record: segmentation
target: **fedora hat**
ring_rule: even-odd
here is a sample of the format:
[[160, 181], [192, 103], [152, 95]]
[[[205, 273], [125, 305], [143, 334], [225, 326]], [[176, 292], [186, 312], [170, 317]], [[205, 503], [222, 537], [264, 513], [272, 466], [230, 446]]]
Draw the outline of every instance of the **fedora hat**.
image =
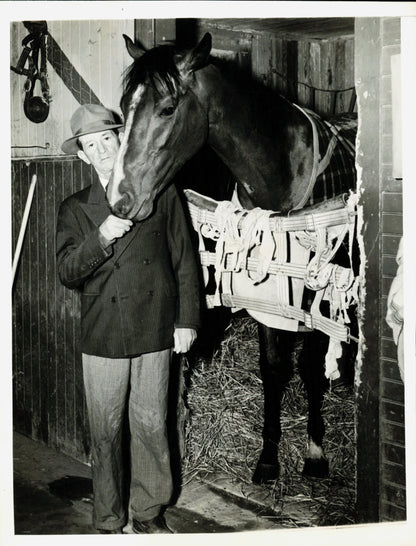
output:
[[77, 154], [79, 147], [76, 140], [83, 135], [119, 128], [124, 124], [117, 123], [113, 112], [102, 106], [97, 104], [85, 104], [78, 108], [71, 117], [70, 124], [73, 136], [65, 141], [61, 147], [64, 153], [71, 154]]

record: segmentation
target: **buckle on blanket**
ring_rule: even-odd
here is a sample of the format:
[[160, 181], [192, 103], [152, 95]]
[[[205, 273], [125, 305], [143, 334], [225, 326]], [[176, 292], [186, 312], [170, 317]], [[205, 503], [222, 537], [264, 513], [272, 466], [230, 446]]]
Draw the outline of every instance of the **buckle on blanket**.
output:
[[303, 322], [306, 327], [312, 329], [313, 331], [314, 327], [314, 326], [312, 314], [306, 311], [302, 310], [303, 312]]

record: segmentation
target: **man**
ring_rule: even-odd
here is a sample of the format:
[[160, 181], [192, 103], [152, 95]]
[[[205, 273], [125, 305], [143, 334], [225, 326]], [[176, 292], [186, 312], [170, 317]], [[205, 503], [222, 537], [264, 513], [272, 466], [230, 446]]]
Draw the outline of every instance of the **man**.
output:
[[77, 109], [71, 119], [72, 136], [62, 144], [64, 153], [76, 154], [95, 170], [91, 185], [69, 197], [60, 206], [57, 223], [57, 261], [60, 280], [66, 287], [81, 290], [81, 340], [83, 373], [90, 427], [94, 500], [93, 524], [101, 533], [121, 533], [128, 520], [128, 511], [124, 505], [122, 449], [123, 418], [127, 406], [130, 430], [130, 456], [131, 460], [130, 507], [133, 520], [133, 531], [137, 533], [170, 533], [162, 512], [172, 496], [172, 482], [166, 426], [168, 381], [172, 350], [179, 353], [187, 352], [195, 339], [199, 321], [199, 285], [194, 252], [180, 200], [173, 185], [160, 195], [153, 215], [139, 224], [112, 215], [105, 199], [105, 191], [119, 146], [117, 131], [121, 126], [110, 111], [100, 105], [86, 104]]

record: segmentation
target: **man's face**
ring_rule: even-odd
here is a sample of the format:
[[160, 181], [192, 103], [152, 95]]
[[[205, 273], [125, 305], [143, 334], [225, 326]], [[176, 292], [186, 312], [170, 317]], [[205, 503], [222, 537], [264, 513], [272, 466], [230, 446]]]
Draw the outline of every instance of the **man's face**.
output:
[[119, 137], [111, 130], [107, 130], [78, 137], [83, 149], [78, 152], [78, 156], [87, 163], [93, 165], [99, 175], [107, 181], [110, 177], [119, 147]]

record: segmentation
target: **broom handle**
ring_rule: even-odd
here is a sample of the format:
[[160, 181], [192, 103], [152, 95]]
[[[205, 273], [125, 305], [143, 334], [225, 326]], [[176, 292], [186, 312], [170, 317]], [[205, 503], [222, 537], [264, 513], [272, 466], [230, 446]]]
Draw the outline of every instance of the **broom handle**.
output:
[[12, 286], [14, 283], [15, 275], [20, 256], [21, 251], [28, 221], [35, 188], [37, 180], [37, 176], [35, 173], [32, 177], [25, 208], [22, 222], [19, 234], [15, 252], [13, 260], [12, 273]]

